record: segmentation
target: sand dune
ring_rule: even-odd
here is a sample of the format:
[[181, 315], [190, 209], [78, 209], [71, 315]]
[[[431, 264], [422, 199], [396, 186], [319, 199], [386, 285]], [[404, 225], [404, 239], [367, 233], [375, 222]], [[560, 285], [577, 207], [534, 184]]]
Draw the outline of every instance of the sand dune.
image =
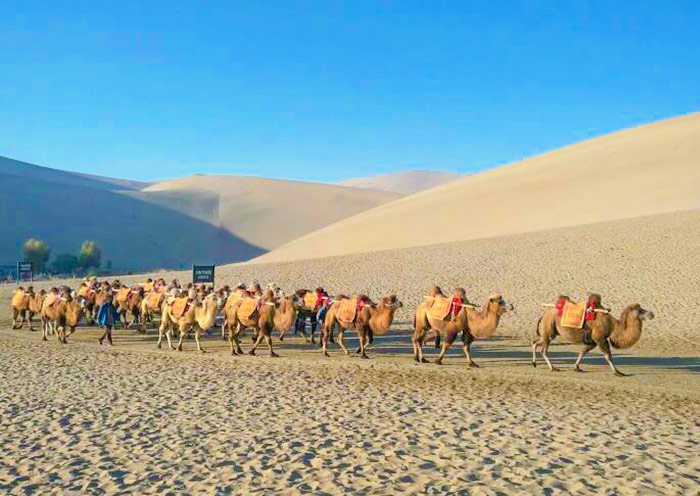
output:
[[338, 183], [346, 186], [384, 191], [405, 194], [412, 194], [448, 183], [465, 176], [455, 173], [439, 171], [415, 170], [376, 175], [376, 176], [354, 178]]
[[257, 260], [267, 262], [375, 251], [525, 232], [696, 208], [700, 206], [700, 117], [697, 113], [615, 133], [461, 179], [440, 187], [412, 195], [344, 220], [287, 244]]
[[155, 267], [184, 268], [195, 262], [205, 263], [244, 260], [265, 251], [238, 238], [222, 229], [172, 210], [144, 202], [117, 192], [25, 177], [0, 174], [3, 187], [0, 191], [0, 237], [4, 240], [0, 245], [0, 262], [11, 263], [21, 256], [23, 241], [31, 236], [46, 240], [54, 254], [78, 253], [82, 242], [86, 240], [98, 241], [103, 253], [103, 261], [111, 261], [116, 269], [151, 269]]
[[252, 244], [270, 249], [347, 217], [396, 199], [398, 194], [315, 183], [236, 176], [210, 176], [198, 175], [154, 184], [133, 196], [184, 212], [217, 227], [221, 227]]

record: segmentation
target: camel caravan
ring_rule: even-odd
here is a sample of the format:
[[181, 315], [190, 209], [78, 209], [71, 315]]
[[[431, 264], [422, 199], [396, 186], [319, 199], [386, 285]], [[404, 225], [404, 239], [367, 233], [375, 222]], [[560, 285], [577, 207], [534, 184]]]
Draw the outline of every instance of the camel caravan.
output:
[[[11, 300], [13, 329], [21, 329], [26, 322], [33, 331], [33, 317], [40, 316], [43, 341], [53, 334], [64, 344], [82, 319], [89, 325], [99, 324], [106, 331], [98, 342], [112, 344], [111, 331], [119, 324], [123, 328], [145, 333], [149, 324], [158, 329], [157, 347], [161, 348], [164, 337], [170, 349], [182, 351], [185, 338], [193, 336], [198, 351], [204, 353], [201, 338], [219, 325], [222, 339], [228, 339], [231, 356], [243, 355], [242, 338], [249, 330], [253, 344], [248, 353], [253, 356], [260, 345], [265, 344], [271, 357], [277, 357], [273, 345], [273, 335], [276, 330], [280, 342], [292, 331], [310, 345], [315, 345], [317, 330], [319, 334], [318, 345], [323, 356], [329, 356], [329, 343], [335, 343], [345, 355], [351, 354], [345, 344], [346, 332], [355, 331], [358, 341], [357, 355], [365, 359], [375, 337], [386, 334], [393, 325], [396, 313], [404, 305], [393, 293], [374, 301], [366, 294], [330, 296], [321, 286], [314, 290], [299, 289], [288, 295], [272, 282], [263, 289], [258, 282], [224, 287], [216, 291], [210, 286], [150, 279], [128, 287], [117, 280], [99, 282], [93, 277], [82, 281], [76, 290], [65, 287], [35, 292], [32, 286], [17, 289]], [[616, 319], [601, 303], [600, 295], [593, 294], [578, 304], [561, 294], [553, 304], [543, 303], [545, 311], [538, 321], [536, 333], [531, 343], [532, 365], [536, 367], [538, 351], [551, 371], [556, 371], [548, 355], [550, 344], [557, 336], [581, 347], [574, 366], [574, 371], [581, 371], [580, 365], [586, 354], [598, 346], [615, 375], [623, 375], [614, 365], [610, 349], [630, 349], [641, 337], [643, 321], [654, 319], [654, 313], [636, 304], [627, 306]], [[459, 336], [468, 367], [479, 367], [473, 360], [471, 346], [476, 339], [487, 339], [495, 334], [503, 316], [514, 307], [499, 294], [492, 294], [480, 305], [470, 302], [464, 288], [456, 287], [450, 295], [434, 284], [414, 310], [411, 338], [414, 360], [420, 364], [428, 362], [424, 354], [425, 343], [433, 342], [439, 351], [434, 363], [440, 365]]]

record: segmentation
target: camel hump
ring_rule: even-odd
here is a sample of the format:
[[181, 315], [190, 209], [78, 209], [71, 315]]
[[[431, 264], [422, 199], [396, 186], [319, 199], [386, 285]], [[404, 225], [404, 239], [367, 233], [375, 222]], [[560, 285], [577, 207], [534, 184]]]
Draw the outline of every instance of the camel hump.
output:
[[130, 292], [130, 288], [125, 287], [120, 289], [117, 293], [116, 298], [117, 302], [121, 303], [126, 302]]
[[561, 326], [579, 329], [583, 328], [586, 312], [586, 302], [575, 303], [570, 301], [566, 301], [563, 308], [561, 319]]
[[436, 296], [433, 301], [433, 302], [428, 311], [428, 314], [431, 319], [444, 321], [447, 318], [450, 312], [452, 304], [452, 300], [446, 297]]
[[14, 307], [21, 305], [24, 299], [27, 295], [27, 293], [23, 290], [18, 290], [13, 296], [11, 301], [11, 305]]

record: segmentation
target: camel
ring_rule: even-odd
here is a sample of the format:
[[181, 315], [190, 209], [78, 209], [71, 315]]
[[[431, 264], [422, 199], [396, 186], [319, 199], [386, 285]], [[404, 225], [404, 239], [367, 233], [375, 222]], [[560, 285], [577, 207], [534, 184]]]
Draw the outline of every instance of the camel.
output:
[[[322, 345], [322, 351], [325, 356], [329, 356], [327, 349], [328, 339], [333, 326], [337, 324], [338, 331], [337, 342], [346, 355], [350, 354], [344, 344], [344, 333], [351, 328], [356, 330], [358, 334], [360, 347], [359, 352], [361, 358], [365, 359], [369, 358], [366, 353], [366, 348], [369, 342], [371, 342], [372, 330], [370, 323], [372, 315], [371, 307], [376, 305], [364, 295], [357, 295], [357, 301], [364, 299], [365, 303], [355, 312], [355, 316], [352, 322], [346, 322], [338, 318], [342, 300], [348, 299], [345, 295], [339, 295], [336, 301], [332, 304], [327, 313], [324, 322], [321, 339]], [[375, 322], [379, 323], [379, 319]]]
[[[165, 301], [161, 310], [162, 317], [159, 329], [159, 337], [157, 345], [161, 349], [162, 338], [165, 334], [170, 348], [181, 352], [184, 338], [189, 332], [194, 331], [198, 352], [205, 353], [201, 346], [200, 339], [201, 334], [209, 330], [215, 325], [218, 312], [223, 302], [216, 294], [212, 293], [205, 298], [201, 303], [196, 301], [189, 304], [189, 308], [185, 310], [184, 314], [178, 317], [173, 316], [173, 305], [175, 300]], [[171, 336], [172, 327], [177, 327], [179, 331], [179, 341], [176, 348], [172, 347]]]
[[241, 314], [243, 306], [253, 304], [249, 301], [252, 297], [244, 298], [228, 309], [225, 317], [229, 335], [229, 341], [232, 355], [242, 355], [243, 352], [240, 346], [240, 338], [246, 329], [254, 329], [256, 338], [253, 346], [249, 353], [251, 355], [255, 355], [255, 351], [264, 338], [266, 342], [272, 358], [279, 356], [273, 351], [271, 333], [273, 329], [277, 303], [274, 294], [271, 290], [267, 290], [260, 298], [254, 298], [258, 301], [256, 309], [251, 315], [245, 317]]
[[636, 344], [642, 334], [643, 321], [654, 319], [654, 313], [643, 308], [638, 304], [632, 304], [625, 308], [618, 319], [608, 313], [597, 313], [594, 320], [585, 321], [582, 329], [561, 326], [561, 319], [556, 308], [548, 309], [538, 321], [537, 330], [537, 336], [532, 342], [532, 365], [536, 368], [536, 354], [538, 347], [551, 372], [559, 370], [553, 366], [547, 354], [550, 343], [559, 335], [565, 340], [582, 346], [574, 366], [575, 372], [583, 372], [580, 365], [585, 355], [597, 347], [602, 351], [606, 361], [615, 375], [621, 377], [625, 375], [616, 368], [612, 361], [611, 348], [620, 349], [627, 349]]
[[[12, 329], [21, 329], [26, 321], [28, 324], [29, 331], [33, 331], [33, 316], [41, 313], [41, 307], [46, 293], [43, 289], [36, 295], [30, 287], [27, 291], [20, 287], [13, 297], [11, 302], [12, 310]], [[17, 323], [18, 316], [21, 320]]]
[[[439, 320], [431, 317], [429, 312], [431, 303], [429, 298], [418, 306], [414, 319], [414, 329], [412, 340], [415, 361], [422, 364], [427, 362], [423, 355], [422, 346], [429, 336], [428, 331], [432, 330], [436, 340], [441, 339], [441, 351], [435, 363], [441, 365], [445, 355], [458, 335], [462, 333], [462, 349], [468, 361], [469, 367], [478, 368], [471, 355], [471, 345], [476, 338], [483, 338], [490, 337], [496, 331], [502, 315], [507, 312], [506, 302], [499, 293], [489, 296], [480, 310], [467, 303], [460, 305], [457, 315], [452, 316], [450, 320]], [[457, 293], [464, 294], [463, 288], [457, 288]]]
[[[141, 324], [141, 315], [140, 310], [141, 304], [144, 299], [144, 289], [140, 287], [137, 289], [133, 289], [127, 294], [125, 298], [120, 299], [115, 297], [115, 302], [120, 319], [124, 329], [128, 329], [137, 323]], [[131, 313], [131, 320], [127, 325], [127, 314]]]
[[[161, 313], [166, 294], [165, 292], [152, 292], [148, 293], [145, 293], [140, 303], [139, 311], [141, 328], [141, 332], [146, 333], [146, 324], [149, 322], [154, 323], [154, 319], [156, 315], [160, 315], [162, 319]], [[152, 295], [159, 295], [156, 297]]]
[[[61, 297], [54, 294], [53, 300], [46, 299], [42, 306], [41, 312], [43, 332], [42, 335], [42, 340], [46, 341], [49, 333], [55, 333], [59, 342], [66, 344], [68, 336], [75, 332], [75, 329], [82, 315], [83, 309], [82, 304], [68, 294]], [[68, 331], [65, 330], [68, 326]]]
[[243, 298], [248, 295], [244, 284], [240, 283], [232, 292], [230, 291], [226, 298], [226, 302], [223, 309], [224, 321], [221, 328], [221, 334], [222, 340], [226, 340], [226, 331], [228, 328], [226, 317], [231, 309]]
[[293, 328], [296, 322], [297, 312], [299, 311], [300, 301], [295, 294], [291, 296], [283, 296], [278, 299], [273, 321], [275, 330], [276, 328], [279, 332], [279, 340], [283, 341], [286, 333]]

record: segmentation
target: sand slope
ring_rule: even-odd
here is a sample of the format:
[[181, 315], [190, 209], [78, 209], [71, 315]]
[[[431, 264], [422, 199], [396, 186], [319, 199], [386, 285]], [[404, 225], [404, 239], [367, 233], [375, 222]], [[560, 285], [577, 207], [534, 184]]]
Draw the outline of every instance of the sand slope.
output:
[[449, 184], [404, 198], [340, 222], [288, 244], [262, 257], [260, 261], [276, 261], [364, 252], [478, 238], [561, 227], [700, 207], [700, 114], [696, 113], [604, 136], [519, 162], [467, 177]]
[[448, 183], [465, 176], [455, 173], [438, 171], [416, 170], [409, 170], [400, 172], [376, 175], [376, 176], [354, 178], [338, 183], [345, 186], [378, 190], [404, 194], [412, 194]]
[[141, 192], [132, 194], [142, 199], [187, 213], [214, 226], [223, 228], [252, 244], [266, 248], [273, 248], [342, 219], [393, 200], [401, 196], [392, 193], [313, 183], [238, 176], [218, 176], [198, 175], [153, 184]]
[[222, 229], [172, 210], [150, 204], [113, 191], [10, 175], [0, 174], [0, 235], [0, 263], [12, 264], [20, 255], [22, 244], [28, 237], [38, 237], [48, 243], [54, 255], [65, 253], [78, 254], [82, 241], [96, 240], [103, 251], [103, 261], [112, 261], [115, 268], [128, 269], [139, 269], [159, 267], [186, 268], [196, 261], [202, 263], [239, 261], [260, 254], [263, 250], [236, 237]]

